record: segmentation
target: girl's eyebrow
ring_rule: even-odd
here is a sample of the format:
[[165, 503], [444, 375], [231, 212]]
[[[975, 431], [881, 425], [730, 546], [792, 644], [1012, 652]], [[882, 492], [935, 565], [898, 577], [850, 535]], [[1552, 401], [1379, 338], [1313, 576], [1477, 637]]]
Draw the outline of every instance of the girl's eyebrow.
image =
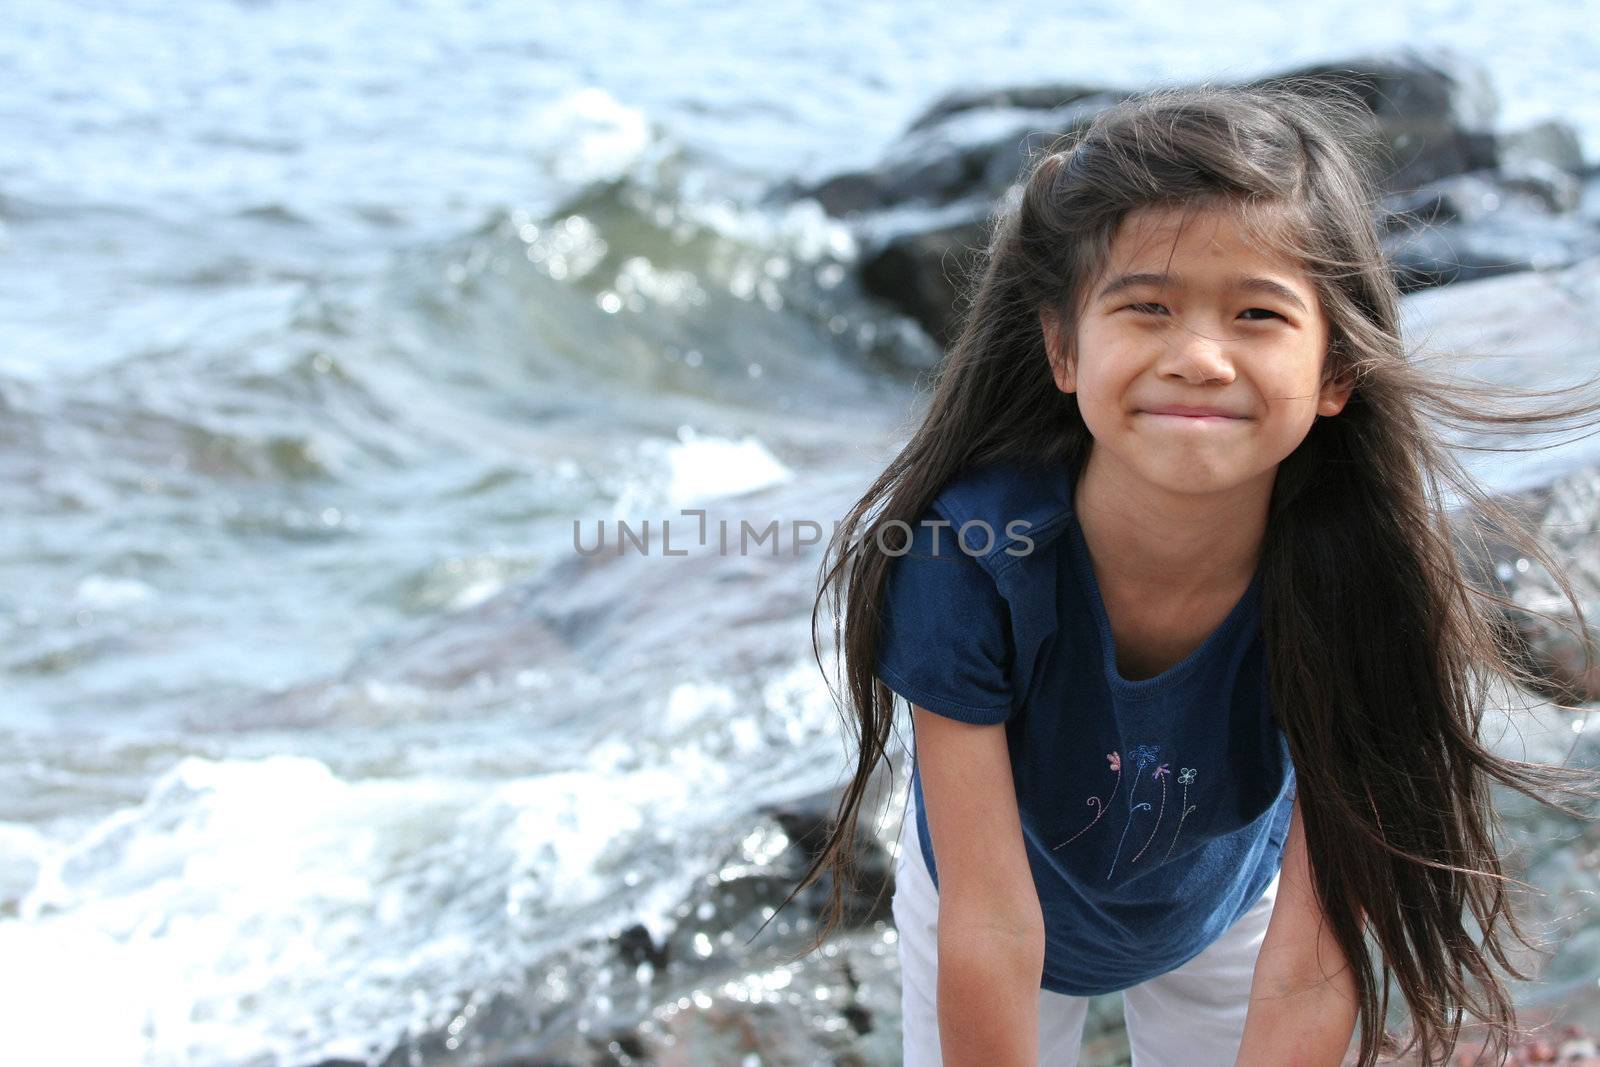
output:
[[[1238, 290], [1264, 293], [1278, 297], [1307, 314], [1311, 313], [1302, 299], [1288, 287], [1270, 278], [1258, 276], [1248, 276], [1232, 279], [1232, 287]], [[1163, 273], [1140, 272], [1122, 275], [1111, 282], [1101, 290], [1096, 299], [1100, 299], [1119, 291], [1141, 285], [1159, 286], [1170, 285], [1181, 290], [1186, 284], [1180, 276]]]

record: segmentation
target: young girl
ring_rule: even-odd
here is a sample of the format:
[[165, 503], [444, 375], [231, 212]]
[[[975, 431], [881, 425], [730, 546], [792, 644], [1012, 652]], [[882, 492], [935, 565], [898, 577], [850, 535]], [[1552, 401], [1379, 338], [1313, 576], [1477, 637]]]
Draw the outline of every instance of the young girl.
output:
[[[1501, 1054], [1516, 1017], [1498, 968], [1516, 976], [1507, 935], [1533, 947], [1516, 923], [1496, 847], [1491, 781], [1541, 798], [1591, 795], [1592, 773], [1499, 757], [1478, 736], [1488, 676], [1529, 680], [1488, 604], [1512, 606], [1467, 584], [1438, 489], [1441, 480], [1554, 575], [1582, 614], [1554, 559], [1476, 486], [1436, 437], [1435, 423], [1513, 425], [1536, 417], [1488, 403], [1496, 392], [1428, 378], [1406, 355], [1399, 333], [1399, 295], [1375, 233], [1373, 144], [1360, 104], [1321, 85], [1269, 90], [1155, 90], [1103, 111], [1067, 148], [1040, 157], [997, 225], [983, 272], [920, 428], [843, 523], [826, 574], [861, 749], [831, 838], [795, 892], [830, 868], [833, 905], [813, 950], [840, 919], [858, 807], [887, 745], [897, 695], [909, 702], [916, 761], [892, 904], [900, 939], [906, 1064], [1075, 1064], [1088, 996], [1122, 990], [1135, 1067], [1339, 1064], [1358, 1026], [1362, 1067], [1395, 1045], [1382, 1026], [1397, 981], [1423, 1062], [1438, 1063], [1452, 1050], [1465, 1012], [1486, 1022]], [[1540, 418], [1594, 419], [1600, 403], [1588, 395]]]

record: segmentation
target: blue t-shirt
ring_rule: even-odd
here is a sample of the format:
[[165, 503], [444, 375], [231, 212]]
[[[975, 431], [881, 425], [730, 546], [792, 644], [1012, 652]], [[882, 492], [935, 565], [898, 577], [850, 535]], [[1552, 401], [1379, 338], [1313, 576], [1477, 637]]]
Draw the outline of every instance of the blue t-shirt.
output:
[[[1047, 930], [1042, 988], [1078, 997], [1113, 992], [1168, 972], [1198, 955], [1258, 900], [1280, 866], [1292, 811], [1294, 776], [1285, 738], [1272, 714], [1260, 620], [1260, 568], [1227, 618], [1192, 654], [1155, 677], [1129, 681], [1117, 671], [1112, 633], [1073, 505], [1074, 470], [1002, 460], [967, 472], [946, 485], [913, 531], [910, 552], [890, 561], [877, 674], [894, 692], [929, 711], [973, 724], [1005, 724], [1023, 835]], [[923, 803], [920, 767], [913, 763], [921, 851], [937, 886], [937, 868]]]

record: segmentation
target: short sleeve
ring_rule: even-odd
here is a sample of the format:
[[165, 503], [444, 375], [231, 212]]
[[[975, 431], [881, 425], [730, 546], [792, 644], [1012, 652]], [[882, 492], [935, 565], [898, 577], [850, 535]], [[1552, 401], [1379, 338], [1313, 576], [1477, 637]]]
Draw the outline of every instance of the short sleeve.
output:
[[942, 518], [931, 511], [913, 527], [910, 548], [904, 555], [890, 558], [882, 606], [877, 675], [893, 692], [930, 711], [975, 725], [1006, 722], [1012, 715], [1012, 642], [1008, 607], [988, 571], [957, 545], [954, 526], [934, 526]]

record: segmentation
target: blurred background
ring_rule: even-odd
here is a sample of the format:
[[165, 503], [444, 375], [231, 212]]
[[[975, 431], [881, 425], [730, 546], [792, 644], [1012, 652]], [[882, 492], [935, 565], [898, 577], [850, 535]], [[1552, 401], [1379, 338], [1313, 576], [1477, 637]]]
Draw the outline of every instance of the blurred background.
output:
[[[1244, 82], [1302, 69], [1354, 69], [1394, 150], [1383, 216], [1416, 343], [1479, 353], [1490, 377], [1541, 387], [1600, 372], [1594, 327], [1600, 295], [1600, 5], [1225, 1], [1203, 13], [1170, 2], [1058, 5], [616, 3], [9, 0], [0, 32], [0, 1022], [0, 1060], [21, 1065], [897, 1064], [900, 991], [886, 887], [909, 763], [887, 781], [849, 928], [823, 953], [786, 964], [814, 930], [820, 893], [805, 894], [755, 936], [801, 873], [845, 775], [845, 740], [808, 632], [821, 546], [792, 544], [797, 521], [832, 528], [909, 432], [949, 327], [954, 282], [1024, 155], [1125, 92], [1163, 83]], [[1600, 858], [1595, 828], [1507, 799], [1519, 870], [1550, 894], [1529, 906], [1558, 949], [1542, 981], [1518, 992], [1540, 1020], [1600, 1022], [1600, 919], [1591, 914]], [[1600, 614], [1600, 448], [1593, 439], [1473, 463], [1487, 483], [1528, 503]], [[1600, 764], [1599, 727], [1539, 702], [1600, 698], [1572, 643], [1519, 617], [1552, 688], [1496, 727], [1519, 754]], [[1482, 577], [1530, 607], [1560, 609], [1538, 567], [1508, 555], [1483, 560]], [[779, 550], [718, 551], [717, 522], [781, 523]], [[1089, 1063], [1126, 1062], [1114, 997], [1091, 1024]], [[617, 520], [652, 526], [641, 550], [618, 551]]]

